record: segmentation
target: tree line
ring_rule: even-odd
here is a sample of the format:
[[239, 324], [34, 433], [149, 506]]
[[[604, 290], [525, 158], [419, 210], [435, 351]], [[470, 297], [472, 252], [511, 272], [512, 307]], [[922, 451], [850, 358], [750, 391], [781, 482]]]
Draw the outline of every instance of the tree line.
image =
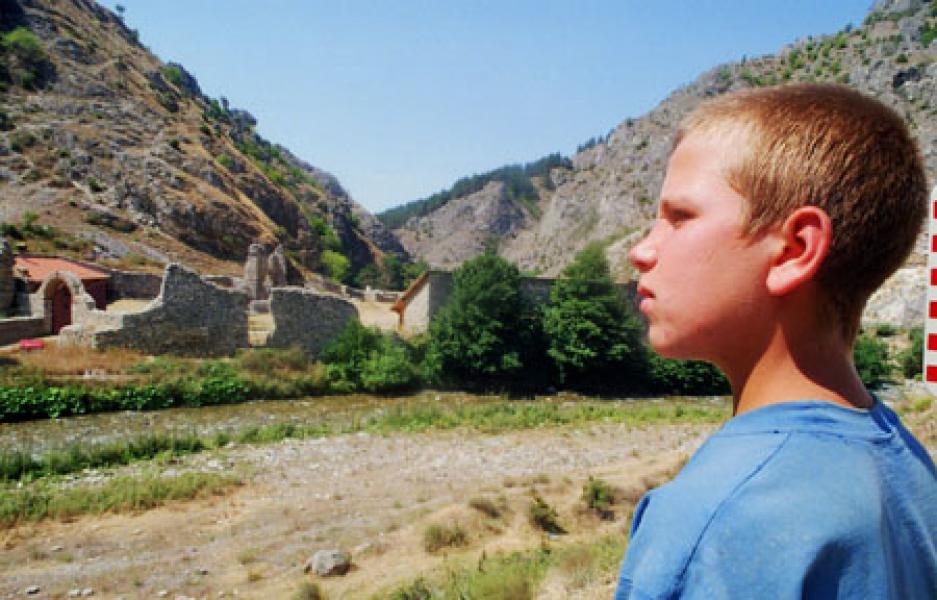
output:
[[[449, 189], [443, 190], [423, 199], [413, 201], [377, 214], [376, 217], [386, 226], [391, 229], [399, 228], [412, 217], [421, 217], [434, 211], [454, 199], [463, 197], [479, 191], [492, 181], [499, 181], [505, 183], [507, 196], [511, 199], [522, 204], [539, 201], [539, 196], [531, 180], [534, 177], [544, 177], [554, 168], [571, 168], [572, 164], [569, 158], [563, 156], [559, 153], [553, 153], [530, 163], [506, 165], [484, 173], [461, 178], [454, 183]], [[549, 178], [545, 178], [545, 184], [550, 187]]]

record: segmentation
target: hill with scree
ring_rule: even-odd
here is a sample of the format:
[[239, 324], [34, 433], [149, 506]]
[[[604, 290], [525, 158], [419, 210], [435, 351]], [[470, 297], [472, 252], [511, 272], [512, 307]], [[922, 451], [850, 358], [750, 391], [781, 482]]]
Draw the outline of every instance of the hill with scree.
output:
[[380, 265], [385, 254], [406, 257], [395, 237], [350, 197], [334, 177], [257, 134], [255, 117], [230, 105], [227, 99], [205, 96], [194, 76], [180, 64], [164, 63], [141, 44], [137, 32], [128, 28], [120, 17], [90, 0], [1, 0], [0, 5], [0, 169], [2, 233], [28, 251], [53, 252], [113, 265], [146, 268], [177, 260], [211, 273], [238, 274], [250, 243], [284, 244], [293, 275], [314, 270], [342, 279], [369, 265]]
[[[528, 271], [555, 276], [589, 241], [605, 242], [615, 276], [622, 280], [632, 276], [626, 257], [628, 248], [643, 234], [654, 216], [656, 202], [676, 126], [683, 117], [708, 97], [744, 88], [803, 81], [838, 82], [875, 96], [905, 115], [923, 151], [929, 173], [937, 172], [937, 45], [937, 3], [918, 0], [879, 0], [860, 26], [848, 26], [836, 34], [800, 39], [772, 54], [717, 66], [674, 92], [646, 115], [627, 119], [602, 136], [587, 141], [567, 163], [558, 163], [532, 179], [537, 194], [521, 203], [505, 197], [496, 184], [447, 199], [447, 203], [412, 203], [408, 221], [398, 222], [399, 209], [378, 215], [393, 229], [409, 251], [434, 266], [453, 266], [493, 246], [501, 255]], [[916, 300], [923, 290], [923, 272], [918, 272], [926, 249], [923, 238], [909, 264], [912, 271], [903, 273], [873, 301], [868, 316], [874, 320], [913, 321], [921, 316], [901, 300], [912, 297]]]

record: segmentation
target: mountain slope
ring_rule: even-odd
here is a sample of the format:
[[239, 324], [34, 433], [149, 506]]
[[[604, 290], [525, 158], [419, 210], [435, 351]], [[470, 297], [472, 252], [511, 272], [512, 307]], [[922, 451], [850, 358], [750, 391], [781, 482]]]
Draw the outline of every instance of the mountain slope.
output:
[[[674, 130], [681, 119], [706, 98], [742, 88], [794, 81], [820, 81], [845, 83], [879, 98], [906, 116], [924, 153], [929, 173], [937, 170], [937, 44], [930, 43], [937, 37], [937, 4], [917, 0], [879, 0], [861, 27], [847, 28], [835, 35], [799, 40], [782, 49], [778, 53], [716, 67], [675, 92], [644, 116], [627, 120], [615, 127], [605, 139], [596, 140], [572, 157], [572, 168], [554, 168], [549, 176], [554, 188], [542, 190], [539, 215], [516, 221], [506, 230], [481, 232], [498, 238], [499, 253], [528, 270], [555, 275], [591, 240], [607, 242], [609, 257], [617, 276], [623, 279], [631, 275], [626, 258], [627, 249], [644, 231], [652, 219]], [[454, 236], [440, 229], [433, 212], [395, 230], [409, 250], [420, 258], [437, 257], [441, 251], [425, 241], [414, 245], [412, 232], [427, 222], [434, 223], [434, 236], [450, 255], [469, 257], [471, 249], [450, 246]], [[925, 247], [922, 243], [911, 264], [919, 264]], [[462, 201], [467, 204], [478, 201], [467, 196]]]
[[[205, 271], [237, 274], [250, 242], [283, 243], [295, 272], [322, 270], [324, 253], [345, 255], [354, 270], [380, 261], [384, 253], [405, 254], [397, 240], [349, 196], [333, 176], [298, 159], [286, 149], [265, 140], [254, 131], [257, 122], [248, 112], [231, 108], [226, 99], [211, 99], [202, 93], [195, 78], [180, 65], [162, 62], [145, 48], [117, 15], [89, 0], [0, 0], [3, 37], [0, 61], [0, 184], [4, 198], [0, 211], [7, 232], [23, 234], [27, 210], [55, 235], [55, 250], [103, 262], [142, 264], [179, 260]], [[41, 239], [27, 239], [27, 249], [45, 249]]]

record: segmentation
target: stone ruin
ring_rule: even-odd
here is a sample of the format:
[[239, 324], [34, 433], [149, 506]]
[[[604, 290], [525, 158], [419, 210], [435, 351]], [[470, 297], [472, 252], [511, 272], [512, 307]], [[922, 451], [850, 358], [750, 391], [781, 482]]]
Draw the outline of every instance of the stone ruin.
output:
[[260, 301], [269, 299], [271, 288], [287, 286], [287, 262], [282, 245], [277, 245], [275, 249], [268, 255], [264, 245], [255, 242], [249, 246], [247, 259], [244, 266], [243, 288], [250, 301]]
[[244, 272], [244, 289], [249, 300], [265, 300], [268, 296], [268, 292], [269, 288], [266, 287], [266, 268], [267, 264], [264, 247], [261, 244], [255, 243], [249, 246], [247, 259], [245, 263]]
[[[243, 290], [221, 288], [179, 264], [170, 264], [166, 269], [159, 296], [138, 312], [109, 312], [93, 309], [93, 302], [75, 314], [75, 323], [63, 328], [59, 337], [62, 343], [101, 349], [111, 347], [129, 348], [148, 354], [168, 353], [186, 356], [220, 356], [233, 354], [237, 349], [249, 347], [248, 326], [248, 296]], [[357, 310], [352, 303], [336, 296], [296, 287], [275, 287], [270, 302], [274, 328], [265, 345], [280, 348], [299, 347], [314, 357], [346, 326], [349, 320], [358, 318]]]
[[159, 296], [139, 312], [124, 313], [93, 310], [83, 315], [73, 324], [64, 328], [60, 334], [63, 342], [100, 349], [111, 347], [131, 348], [149, 354], [168, 353], [191, 356], [207, 356], [232, 355], [237, 349], [248, 346], [247, 297], [242, 291], [224, 289], [202, 279], [197, 273], [177, 264], [169, 264], [166, 269]]
[[5, 313], [12, 305], [15, 298], [15, 283], [13, 273], [14, 264], [15, 262], [12, 250], [4, 238], [0, 238], [0, 313]]
[[299, 347], [313, 357], [318, 355], [328, 343], [342, 331], [350, 320], [358, 318], [358, 312], [353, 304], [337, 296], [317, 292], [307, 289], [291, 287], [279, 287], [272, 290], [270, 304], [270, 308], [274, 321], [274, 329], [267, 341], [267, 346], [280, 348]]

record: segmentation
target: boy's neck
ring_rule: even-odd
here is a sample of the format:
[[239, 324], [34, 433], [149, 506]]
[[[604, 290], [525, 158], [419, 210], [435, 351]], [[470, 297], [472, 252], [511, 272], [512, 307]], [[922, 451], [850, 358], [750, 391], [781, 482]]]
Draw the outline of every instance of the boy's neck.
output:
[[851, 358], [851, 347], [838, 335], [815, 335], [800, 339], [806, 343], [791, 344], [790, 335], [779, 328], [758, 358], [749, 368], [727, 373], [732, 384], [734, 414], [738, 415], [767, 405], [798, 400], [821, 400], [851, 408], [867, 409], [872, 405], [873, 401], [855, 370]]

